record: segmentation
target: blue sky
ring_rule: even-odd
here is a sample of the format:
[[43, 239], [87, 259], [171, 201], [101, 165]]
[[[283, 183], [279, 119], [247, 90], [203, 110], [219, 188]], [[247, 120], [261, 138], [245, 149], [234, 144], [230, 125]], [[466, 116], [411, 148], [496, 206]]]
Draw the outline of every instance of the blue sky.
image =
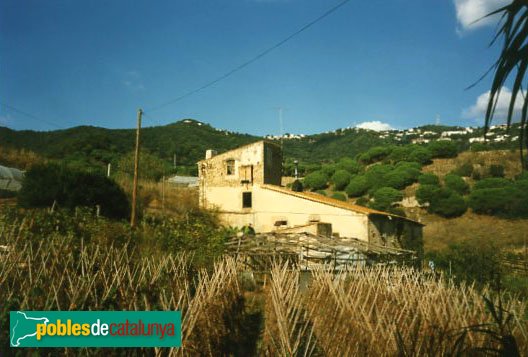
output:
[[352, 0], [335, 12], [261, 59], [207, 89], [158, 110], [150, 110], [220, 76], [285, 38], [339, 2], [327, 0], [205, 0], [143, 1], [1, 0], [0, 5], [0, 101], [35, 116], [31, 118], [4, 106], [0, 106], [0, 125], [16, 129], [50, 130], [80, 125], [92, 125], [113, 128], [134, 127], [137, 107], [146, 109], [145, 126], [167, 124], [185, 118], [194, 118], [219, 128], [261, 135], [279, 133], [278, 107], [283, 107], [284, 132], [309, 134], [355, 125], [402, 128], [434, 123], [438, 114], [443, 125], [476, 125], [482, 117], [482, 108], [491, 78], [487, 78], [469, 91], [465, 89], [482, 75], [498, 56], [498, 46], [488, 48], [495, 29], [496, 19], [473, 24], [474, 19], [499, 6], [508, 0]]

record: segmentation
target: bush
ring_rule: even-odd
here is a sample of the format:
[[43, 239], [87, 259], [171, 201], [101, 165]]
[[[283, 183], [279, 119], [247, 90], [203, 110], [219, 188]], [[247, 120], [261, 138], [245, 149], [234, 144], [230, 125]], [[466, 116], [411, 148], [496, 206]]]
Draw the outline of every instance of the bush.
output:
[[359, 175], [352, 178], [345, 191], [349, 197], [357, 197], [361, 196], [365, 193], [366, 193], [370, 186], [366, 177], [362, 175]]
[[337, 192], [332, 194], [331, 198], [342, 201], [347, 201], [347, 197], [342, 193]]
[[459, 194], [457, 192], [451, 191], [447, 197], [440, 197], [433, 201], [429, 209], [434, 213], [447, 218], [457, 217], [463, 214], [467, 211], [467, 204], [463, 197]]
[[388, 210], [392, 205], [395, 202], [401, 201], [403, 198], [403, 194], [399, 191], [391, 187], [382, 187], [375, 192], [373, 196], [374, 200], [370, 205], [370, 207], [379, 210]]
[[451, 174], [449, 174], [444, 177], [445, 185], [448, 188], [462, 195], [467, 194], [469, 191], [469, 185], [465, 182], [463, 178], [457, 175]]
[[417, 162], [423, 165], [431, 163], [431, 160], [433, 156], [432, 152], [428, 148], [419, 146], [416, 146], [410, 153], [408, 157], [408, 161]]
[[504, 166], [500, 165], [490, 165], [489, 170], [489, 175], [492, 177], [496, 178], [500, 178], [504, 177]]
[[121, 187], [114, 181], [104, 176], [97, 174], [74, 170], [64, 166], [50, 164], [46, 165], [34, 165], [26, 172], [18, 198], [19, 205], [26, 208], [39, 207], [50, 207], [55, 200], [59, 206], [70, 209], [80, 206], [92, 207], [99, 205], [101, 214], [106, 217], [118, 219], [128, 218], [130, 211], [128, 199]]
[[355, 201], [356, 206], [357, 205], [367, 207], [370, 201], [368, 197], [364, 196], [360, 197]]
[[346, 188], [349, 183], [352, 176], [351, 175], [348, 171], [342, 169], [338, 169], [334, 174], [331, 179], [331, 180], [334, 184], [336, 190], [342, 190]]
[[345, 158], [340, 159], [336, 166], [337, 166], [337, 169], [345, 170], [351, 174], [358, 174], [362, 169], [362, 165], [357, 162], [356, 160], [349, 158], [345, 157]]
[[432, 158], [449, 158], [456, 157], [458, 153], [458, 149], [456, 144], [450, 141], [432, 141], [428, 147], [432, 154]]
[[421, 174], [418, 178], [418, 182], [422, 185], [433, 185], [438, 186], [440, 185], [440, 181], [437, 175], [429, 173], [423, 173], [425, 174]]
[[371, 148], [366, 152], [358, 156], [358, 159], [361, 163], [368, 164], [381, 160], [388, 156], [392, 151], [393, 149], [392, 147], [384, 146], [380, 146], [376, 147]]
[[329, 178], [335, 173], [336, 169], [336, 165], [334, 164], [323, 164], [320, 171], [321, 171]]
[[465, 163], [455, 169], [453, 173], [460, 176], [465, 177], [472, 177], [474, 170], [473, 164], [469, 162], [465, 162]]
[[323, 196], [326, 196], [327, 195], [326, 191], [322, 190], [317, 190], [314, 192]]
[[416, 197], [417, 201], [421, 204], [431, 203], [432, 202], [439, 196], [441, 189], [438, 185], [422, 184], [424, 185], [420, 185], [416, 192]]
[[16, 191], [12, 191], [3, 189], [0, 189], [0, 199], [3, 198], [11, 198], [16, 197], [17, 193]]
[[303, 192], [304, 188], [302, 182], [299, 180], [297, 179], [292, 183], [291, 187], [292, 191], [299, 192]]
[[415, 168], [420, 165], [416, 163], [405, 162], [401, 162], [396, 165], [394, 170], [388, 173], [384, 177], [384, 186], [392, 187], [396, 189], [402, 189], [414, 182], [416, 182], [421, 173], [419, 168]]
[[476, 182], [473, 188], [474, 190], [490, 188], [499, 188], [510, 187], [512, 184], [512, 182], [506, 179], [502, 178], [486, 178]]
[[476, 213], [496, 215], [507, 215], [511, 214], [516, 201], [518, 192], [512, 187], [497, 187], [493, 188], [486, 188], [474, 189], [469, 196], [469, 205]]
[[323, 189], [327, 187], [327, 176], [321, 171], [314, 171], [306, 176], [304, 179], [304, 186], [313, 190], [318, 190]]
[[393, 171], [394, 167], [392, 165], [382, 164], [376, 164], [369, 167], [365, 174], [371, 190], [374, 191], [382, 187], [386, 186], [386, 175]]
[[475, 282], [481, 286], [485, 284], [493, 283], [499, 273], [501, 268], [500, 257], [501, 252], [494, 245], [474, 239], [475, 240], [468, 240], [455, 244], [451, 244], [445, 251], [428, 253], [428, 258], [434, 261], [436, 267], [446, 272], [451, 272], [452, 276], [449, 278], [454, 278], [457, 282], [461, 282], [465, 281], [470, 283]]

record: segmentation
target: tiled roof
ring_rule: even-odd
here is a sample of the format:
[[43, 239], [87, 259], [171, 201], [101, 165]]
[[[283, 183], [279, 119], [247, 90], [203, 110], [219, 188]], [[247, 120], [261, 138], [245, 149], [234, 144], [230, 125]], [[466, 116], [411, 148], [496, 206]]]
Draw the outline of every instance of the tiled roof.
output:
[[320, 203], [325, 204], [344, 209], [368, 215], [380, 215], [398, 218], [402, 219], [418, 224], [423, 225], [423, 223], [401, 216], [382, 211], [376, 210], [361, 206], [342, 201], [324, 196], [320, 194], [312, 192], [300, 192], [292, 191], [283, 187], [272, 185], [267, 184], [260, 186], [263, 188], [286, 194], [308, 200]]

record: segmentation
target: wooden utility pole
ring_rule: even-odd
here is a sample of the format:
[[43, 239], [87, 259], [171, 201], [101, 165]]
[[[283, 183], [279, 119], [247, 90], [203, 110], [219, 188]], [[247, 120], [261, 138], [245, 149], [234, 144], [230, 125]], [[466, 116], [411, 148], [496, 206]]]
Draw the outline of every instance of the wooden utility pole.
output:
[[131, 228], [136, 226], [137, 216], [136, 212], [137, 204], [137, 196], [138, 182], [139, 166], [140, 144], [140, 137], [141, 121], [143, 112], [141, 108], [139, 110], [138, 108], [137, 119], [136, 144], [135, 150], [134, 173], [133, 188], [132, 197], [131, 220]]

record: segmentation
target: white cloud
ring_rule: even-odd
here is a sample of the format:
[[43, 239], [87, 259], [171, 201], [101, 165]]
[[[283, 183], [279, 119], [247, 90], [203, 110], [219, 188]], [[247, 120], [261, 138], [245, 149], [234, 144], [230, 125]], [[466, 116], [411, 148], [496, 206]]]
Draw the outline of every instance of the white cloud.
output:
[[366, 129], [376, 131], [380, 131], [393, 130], [393, 129], [390, 124], [381, 122], [379, 121], [372, 121], [368, 122], [363, 122], [356, 125], [357, 128]]
[[[488, 104], [490, 94], [489, 90], [478, 97], [475, 104], [464, 110], [462, 114], [464, 118], [479, 120], [479, 121], [484, 119]], [[502, 87], [495, 111], [494, 118], [500, 121], [505, 120], [507, 115], [512, 94], [509, 88], [505, 87]], [[523, 102], [523, 96], [519, 92], [514, 107], [514, 118], [518, 116], [522, 108]]]
[[483, 19], [483, 17], [495, 10], [511, 3], [511, 0], [454, 0], [456, 11], [457, 20], [462, 30], [468, 30], [496, 23], [498, 19], [497, 15]]

